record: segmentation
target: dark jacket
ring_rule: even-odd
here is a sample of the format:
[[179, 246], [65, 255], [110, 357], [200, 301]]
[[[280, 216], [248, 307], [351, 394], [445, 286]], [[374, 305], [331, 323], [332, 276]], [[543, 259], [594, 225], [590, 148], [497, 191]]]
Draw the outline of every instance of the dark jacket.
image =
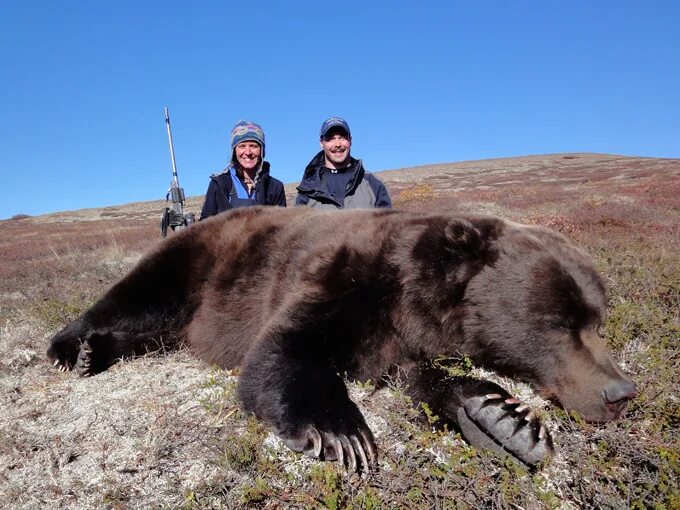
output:
[[[200, 217], [201, 220], [219, 213], [240, 206], [232, 204], [233, 188], [232, 173], [236, 173], [231, 164], [226, 170], [219, 174], [212, 175], [205, 198]], [[259, 179], [255, 188], [255, 194], [254, 205], [270, 205], [286, 207], [286, 200], [284, 187], [281, 181], [269, 175], [270, 164], [265, 161], [263, 165]]]
[[350, 168], [345, 171], [352, 172], [345, 193], [344, 204], [339, 204], [330, 194], [324, 175], [324, 164], [325, 160], [323, 151], [320, 151], [310, 162], [306, 167], [301, 184], [297, 187], [298, 193], [295, 206], [304, 205], [326, 208], [345, 208], [349, 209], [368, 208], [391, 208], [392, 204], [388, 191], [382, 182], [364, 169], [361, 161], [350, 157]]

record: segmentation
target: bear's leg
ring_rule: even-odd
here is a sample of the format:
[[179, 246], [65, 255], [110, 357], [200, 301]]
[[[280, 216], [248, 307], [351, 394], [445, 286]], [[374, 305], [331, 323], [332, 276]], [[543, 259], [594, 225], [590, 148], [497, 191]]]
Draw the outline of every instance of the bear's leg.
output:
[[415, 403], [425, 402], [435, 415], [440, 417], [441, 425], [448, 424], [454, 425], [471, 445], [513, 457], [530, 466], [536, 465], [553, 453], [552, 438], [530, 409], [495, 383], [463, 377], [452, 377], [428, 362], [419, 364], [407, 371], [409, 392]]
[[48, 350], [48, 356], [61, 371], [68, 371], [74, 369], [81, 376], [89, 377], [105, 370], [122, 358], [140, 355], [159, 350], [164, 347], [163, 342], [164, 332], [154, 332], [114, 331], [102, 328], [96, 329], [84, 327], [84, 321], [80, 319], [70, 324], [54, 337]]
[[243, 364], [237, 392], [247, 411], [251, 412], [273, 427], [287, 446], [293, 450], [322, 460], [337, 461], [346, 466], [349, 471], [368, 470], [377, 460], [375, 443], [371, 432], [358, 408], [349, 398], [344, 382], [329, 363], [329, 358], [319, 352], [324, 350], [314, 346], [308, 337], [309, 333], [290, 331], [285, 333], [280, 331], [259, 340], [249, 352]]
[[111, 331], [95, 330], [88, 334], [81, 345], [75, 366], [76, 372], [83, 377], [91, 376], [104, 371], [123, 358], [138, 356], [163, 349], [162, 333], [138, 333], [122, 331]]

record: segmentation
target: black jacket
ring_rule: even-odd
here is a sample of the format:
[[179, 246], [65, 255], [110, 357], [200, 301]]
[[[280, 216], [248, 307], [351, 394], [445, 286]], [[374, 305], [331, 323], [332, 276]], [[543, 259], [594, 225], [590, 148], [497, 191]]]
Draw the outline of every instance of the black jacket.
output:
[[[201, 220], [238, 206], [231, 204], [233, 184], [231, 173], [235, 171], [230, 165], [223, 173], [212, 175], [206, 195], [200, 217]], [[269, 175], [270, 164], [265, 161], [255, 190], [256, 194], [255, 205], [270, 205], [286, 207], [286, 198], [283, 183], [277, 179]]]
[[[323, 169], [325, 160], [323, 151], [320, 151], [310, 162], [306, 167], [301, 184], [297, 187], [298, 193], [295, 205], [320, 205], [326, 207], [333, 206], [337, 208], [344, 208], [347, 204], [339, 204], [330, 194], [324, 175]], [[385, 186], [378, 178], [364, 170], [362, 161], [350, 157], [350, 167], [347, 171], [352, 172], [345, 193], [345, 200], [354, 195], [360, 185], [368, 185], [374, 198], [371, 203], [364, 203], [361, 199], [352, 201], [352, 207], [367, 208], [392, 208], [391, 199]]]

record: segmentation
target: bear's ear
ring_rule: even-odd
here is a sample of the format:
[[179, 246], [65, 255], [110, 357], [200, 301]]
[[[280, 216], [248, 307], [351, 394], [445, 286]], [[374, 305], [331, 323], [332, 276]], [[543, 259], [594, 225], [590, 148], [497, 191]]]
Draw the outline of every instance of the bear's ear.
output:
[[454, 252], [460, 256], [466, 254], [470, 256], [478, 256], [484, 248], [484, 244], [480, 232], [468, 221], [462, 219], [452, 218], [446, 224], [444, 230], [444, 248]]

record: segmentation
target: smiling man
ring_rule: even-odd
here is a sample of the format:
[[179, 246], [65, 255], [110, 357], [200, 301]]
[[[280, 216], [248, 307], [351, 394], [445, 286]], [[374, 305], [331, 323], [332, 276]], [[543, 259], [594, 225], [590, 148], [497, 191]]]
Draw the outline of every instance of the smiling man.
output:
[[363, 168], [362, 161], [354, 158], [350, 154], [352, 142], [351, 132], [348, 124], [343, 118], [332, 117], [323, 122], [320, 132], [320, 145], [322, 150], [313, 158], [306, 168], [301, 182], [297, 189], [296, 205], [304, 205], [325, 208], [365, 209], [370, 208], [390, 208], [392, 204], [388, 191], [382, 182]]

